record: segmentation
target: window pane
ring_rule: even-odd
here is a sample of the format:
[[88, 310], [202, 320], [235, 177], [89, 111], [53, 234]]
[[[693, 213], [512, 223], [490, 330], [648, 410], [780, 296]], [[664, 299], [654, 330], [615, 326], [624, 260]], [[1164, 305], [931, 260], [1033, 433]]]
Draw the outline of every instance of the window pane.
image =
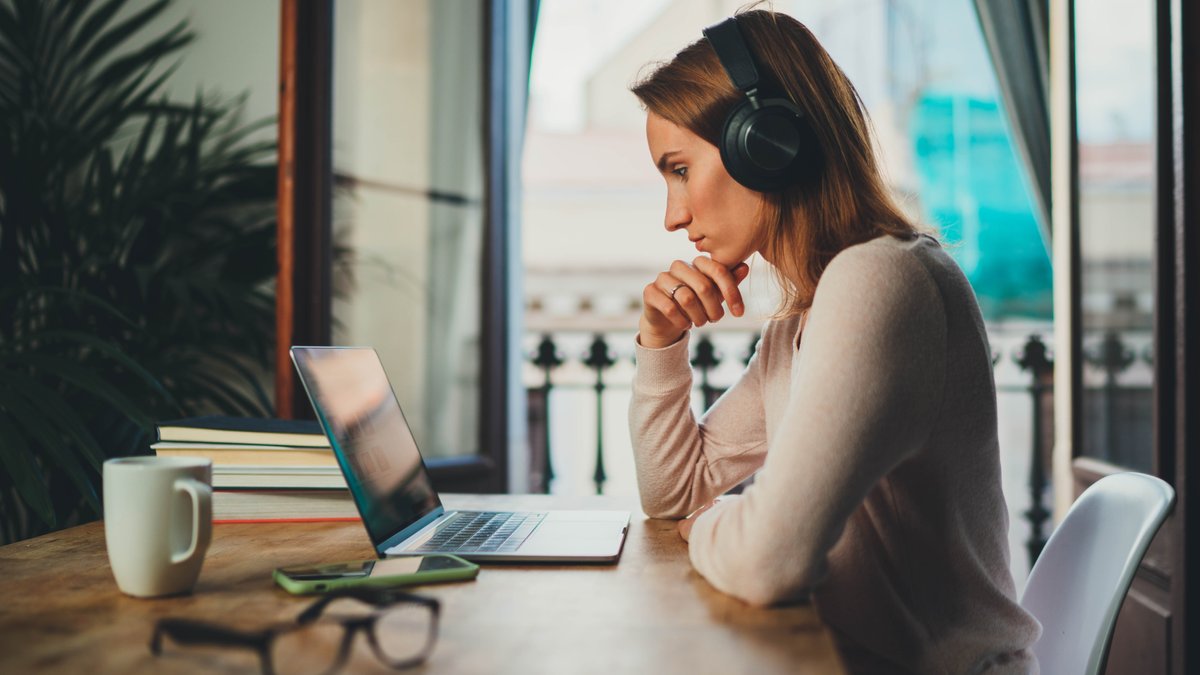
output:
[[334, 90], [335, 241], [346, 251], [335, 261], [334, 343], [374, 346], [377, 350], [425, 457], [477, 453], [482, 211], [482, 3], [477, 0], [341, 0], [335, 4]]
[[1082, 319], [1081, 454], [1142, 471], [1153, 471], [1152, 389], [1153, 251], [1155, 224], [1154, 180], [1155, 68], [1153, 42], [1153, 4], [1134, 0], [1075, 0], [1076, 117], [1079, 165], [1079, 231]]

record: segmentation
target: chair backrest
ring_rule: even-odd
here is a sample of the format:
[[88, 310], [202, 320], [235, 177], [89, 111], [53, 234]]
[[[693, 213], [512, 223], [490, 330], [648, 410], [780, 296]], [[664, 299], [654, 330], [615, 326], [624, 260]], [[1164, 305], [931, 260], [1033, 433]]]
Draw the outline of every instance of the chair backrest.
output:
[[1116, 617], [1137, 568], [1152, 539], [1169, 512], [1175, 498], [1174, 490], [1161, 479], [1138, 473], [1120, 473], [1101, 478], [1081, 494], [1049, 540], [1029, 575], [1020, 604], [1043, 624], [1043, 636], [1033, 647], [1042, 673], [1098, 675], [1105, 662]]

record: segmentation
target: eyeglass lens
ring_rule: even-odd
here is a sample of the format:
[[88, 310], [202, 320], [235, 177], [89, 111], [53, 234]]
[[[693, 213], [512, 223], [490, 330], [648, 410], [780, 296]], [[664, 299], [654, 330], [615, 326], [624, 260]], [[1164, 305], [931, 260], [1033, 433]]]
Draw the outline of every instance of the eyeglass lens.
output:
[[375, 624], [376, 643], [383, 661], [393, 664], [416, 658], [427, 650], [433, 629], [431, 611], [429, 607], [407, 603], [394, 606], [379, 616]]
[[[424, 654], [431, 634], [432, 620], [431, 611], [425, 606], [403, 603], [379, 609], [351, 598], [341, 598], [331, 603], [317, 620], [280, 634], [273, 640], [270, 657], [275, 675], [324, 675], [338, 669], [346, 633], [345, 621], [375, 616], [374, 624], [375, 638], [373, 646], [368, 635], [355, 634], [350, 645], [346, 665], [348, 670], [379, 670], [379, 660], [393, 666]], [[372, 654], [372, 647], [378, 648], [378, 653]]]

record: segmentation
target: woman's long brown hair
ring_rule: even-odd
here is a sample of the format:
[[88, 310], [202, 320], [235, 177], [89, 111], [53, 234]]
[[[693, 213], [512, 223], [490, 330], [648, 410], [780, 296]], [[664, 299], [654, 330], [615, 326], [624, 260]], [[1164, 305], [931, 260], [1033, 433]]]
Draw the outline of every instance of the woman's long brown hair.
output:
[[[765, 195], [763, 252], [775, 269], [784, 295], [777, 316], [796, 315], [810, 308], [819, 278], [833, 257], [845, 248], [887, 234], [907, 239], [922, 232], [896, 205], [878, 168], [864, 104], [848, 78], [805, 26], [790, 16], [766, 10], [750, 10], [737, 13], [738, 26], [754, 58], [760, 74], [760, 89], [768, 95], [785, 95], [805, 113], [822, 149], [825, 160], [816, 180]], [[706, 38], [701, 38], [655, 69], [631, 89], [646, 109], [717, 146], [727, 113], [745, 98], [733, 85]]]

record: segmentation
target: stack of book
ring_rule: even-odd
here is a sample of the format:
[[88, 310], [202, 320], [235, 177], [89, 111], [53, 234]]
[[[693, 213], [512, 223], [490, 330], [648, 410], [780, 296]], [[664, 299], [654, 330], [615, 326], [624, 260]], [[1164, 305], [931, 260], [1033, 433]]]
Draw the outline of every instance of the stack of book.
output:
[[151, 446], [158, 456], [206, 457], [213, 462], [213, 522], [256, 522], [357, 520], [359, 516], [327, 439], [316, 421], [209, 416], [163, 422], [158, 425], [158, 441]]

